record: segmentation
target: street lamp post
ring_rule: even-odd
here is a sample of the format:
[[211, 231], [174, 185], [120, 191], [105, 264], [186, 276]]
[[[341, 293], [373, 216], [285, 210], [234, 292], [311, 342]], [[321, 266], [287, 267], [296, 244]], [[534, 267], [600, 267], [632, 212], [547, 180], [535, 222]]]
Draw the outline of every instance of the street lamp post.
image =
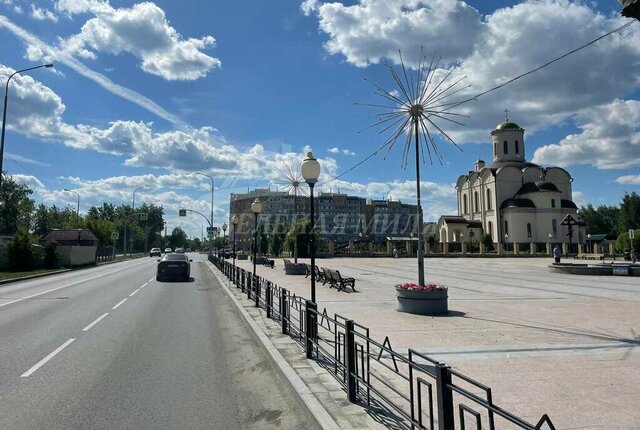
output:
[[236, 234], [237, 226], [239, 222], [239, 218], [237, 214], [234, 214], [231, 219], [231, 223], [233, 226], [233, 264], [235, 268], [236, 258]]
[[213, 221], [214, 203], [214, 181], [213, 177], [207, 174], [200, 172], [194, 172], [197, 174], [207, 177], [211, 180], [211, 215], [210, 219], [211, 221], [211, 225], [213, 225]]
[[587, 234], [587, 235], [589, 246], [588, 252], [591, 253], [591, 247], [592, 249], [591, 242], [591, 234]]
[[64, 191], [69, 192], [75, 193], [77, 196], [77, 200], [76, 219], [76, 227], [80, 228], [79, 227], [79, 211], [80, 195], [78, 192], [65, 188], [64, 187]]
[[[127, 222], [125, 219], [124, 234], [124, 254], [126, 258], [127, 250]], [[147, 187], [148, 186], [144, 185], [133, 190], [132, 207], [132, 212], [136, 213], [135, 212], [135, 193], [139, 190]], [[130, 240], [130, 245], [129, 249], [130, 253], [130, 257], [132, 254], [133, 234], [133, 230], [132, 233]]]
[[507, 234], [506, 232], [504, 236], [505, 242], [505, 251], [509, 252], [508, 246], [508, 242], [507, 242], [509, 238], [508, 232]]
[[257, 197], [251, 205], [251, 210], [254, 215], [254, 226], [253, 249], [253, 275], [255, 280], [256, 273], [257, 241], [258, 216], [262, 210], [262, 204]]
[[228, 226], [225, 222], [222, 226], [223, 232], [223, 259], [226, 259], [226, 231], [228, 227]]
[[315, 267], [315, 237], [314, 232], [315, 220], [314, 197], [313, 193], [314, 187], [320, 175], [321, 168], [319, 163], [313, 156], [312, 152], [308, 152], [307, 157], [303, 162], [301, 166], [301, 172], [310, 189], [310, 231], [311, 235], [309, 240], [310, 246], [311, 284], [311, 301], [315, 304], [316, 302]]
[[5, 138], [5, 133], [7, 113], [8, 103], [8, 89], [10, 81], [15, 75], [25, 72], [41, 68], [49, 68], [53, 67], [53, 64], [49, 63], [16, 71], [9, 76], [6, 82], [5, 87], [4, 107], [3, 112], [2, 127], [0, 137], [0, 189], [2, 182], [3, 161]]

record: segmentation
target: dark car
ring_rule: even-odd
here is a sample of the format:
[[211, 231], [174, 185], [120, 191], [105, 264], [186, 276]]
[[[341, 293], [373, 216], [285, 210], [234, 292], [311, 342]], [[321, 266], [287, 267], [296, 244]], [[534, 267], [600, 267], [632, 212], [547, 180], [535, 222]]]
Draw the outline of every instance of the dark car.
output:
[[158, 282], [168, 278], [182, 279], [187, 282], [190, 278], [190, 262], [193, 261], [183, 254], [165, 254], [162, 258], [158, 260], [156, 279]]
[[152, 257], [156, 256], [159, 257], [161, 256], [161, 252], [160, 248], [152, 248], [150, 251], [149, 256]]

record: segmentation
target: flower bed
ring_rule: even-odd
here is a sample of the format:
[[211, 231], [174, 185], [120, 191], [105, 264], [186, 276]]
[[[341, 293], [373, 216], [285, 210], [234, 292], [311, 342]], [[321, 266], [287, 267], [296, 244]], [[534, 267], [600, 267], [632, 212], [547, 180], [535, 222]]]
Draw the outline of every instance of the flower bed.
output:
[[448, 313], [448, 287], [435, 284], [420, 285], [413, 283], [396, 284], [396, 294], [398, 301], [398, 311], [403, 312], [422, 315], [442, 315]]

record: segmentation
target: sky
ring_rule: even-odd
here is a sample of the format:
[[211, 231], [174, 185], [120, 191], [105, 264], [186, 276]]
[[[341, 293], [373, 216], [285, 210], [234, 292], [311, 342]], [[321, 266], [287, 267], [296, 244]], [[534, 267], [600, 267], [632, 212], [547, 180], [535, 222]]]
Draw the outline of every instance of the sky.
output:
[[[0, 82], [18, 70], [52, 61], [56, 67], [36, 70], [13, 78], [10, 82], [4, 169], [17, 180], [30, 186], [38, 203], [74, 206], [79, 192], [81, 213], [103, 202], [131, 204], [134, 188], [147, 187], [136, 192], [136, 203], [164, 205], [169, 230], [179, 226], [198, 238], [207, 221], [195, 214], [178, 218], [179, 207], [210, 214], [210, 179], [193, 172], [203, 172], [215, 178], [214, 226], [228, 220], [229, 194], [255, 188], [283, 189], [279, 169], [300, 162], [310, 149], [323, 166], [318, 189], [415, 203], [415, 160], [402, 167], [404, 140], [359, 164], [383, 144], [391, 131], [374, 126], [376, 115], [389, 110], [366, 105], [388, 103], [376, 91], [376, 85], [392, 94], [400, 94], [386, 63], [401, 73], [399, 49], [410, 77], [422, 60], [436, 58], [433, 82], [462, 80], [450, 101], [464, 100], [535, 68], [628, 22], [619, 16], [617, 0], [577, 1], [346, 0], [333, 2], [317, 0], [223, 1], [197, 0], [141, 2], [118, 0], [0, 0]], [[461, 149], [432, 128], [443, 162], [426, 160], [420, 170], [425, 221], [436, 221], [440, 215], [456, 214], [455, 181], [470, 171], [478, 158], [491, 162], [490, 133], [506, 116], [525, 129], [526, 159], [545, 166], [562, 166], [571, 173], [576, 204], [618, 205], [625, 192], [640, 191], [640, 23], [636, 23], [537, 72], [456, 108], [462, 126], [443, 120], [435, 121]]]

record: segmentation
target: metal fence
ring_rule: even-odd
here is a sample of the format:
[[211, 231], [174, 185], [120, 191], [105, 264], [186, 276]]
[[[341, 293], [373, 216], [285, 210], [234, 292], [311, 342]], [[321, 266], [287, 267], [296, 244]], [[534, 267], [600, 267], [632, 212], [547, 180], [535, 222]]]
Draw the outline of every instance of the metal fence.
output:
[[316, 303], [291, 293], [268, 280], [214, 256], [208, 256], [211, 262], [258, 307], [265, 309], [267, 318], [279, 322], [282, 332], [297, 341], [305, 351], [307, 359], [312, 359], [333, 375], [345, 390], [349, 401], [361, 404], [368, 409], [372, 417], [389, 428], [402, 429], [456, 430], [475, 429], [499, 429], [556, 430], [546, 413], [533, 425], [493, 403], [491, 388], [420, 352], [410, 349], [404, 355], [394, 350], [388, 337], [381, 342], [370, 337], [369, 329], [346, 317], [338, 314], [329, 315], [325, 309], [320, 312]]

